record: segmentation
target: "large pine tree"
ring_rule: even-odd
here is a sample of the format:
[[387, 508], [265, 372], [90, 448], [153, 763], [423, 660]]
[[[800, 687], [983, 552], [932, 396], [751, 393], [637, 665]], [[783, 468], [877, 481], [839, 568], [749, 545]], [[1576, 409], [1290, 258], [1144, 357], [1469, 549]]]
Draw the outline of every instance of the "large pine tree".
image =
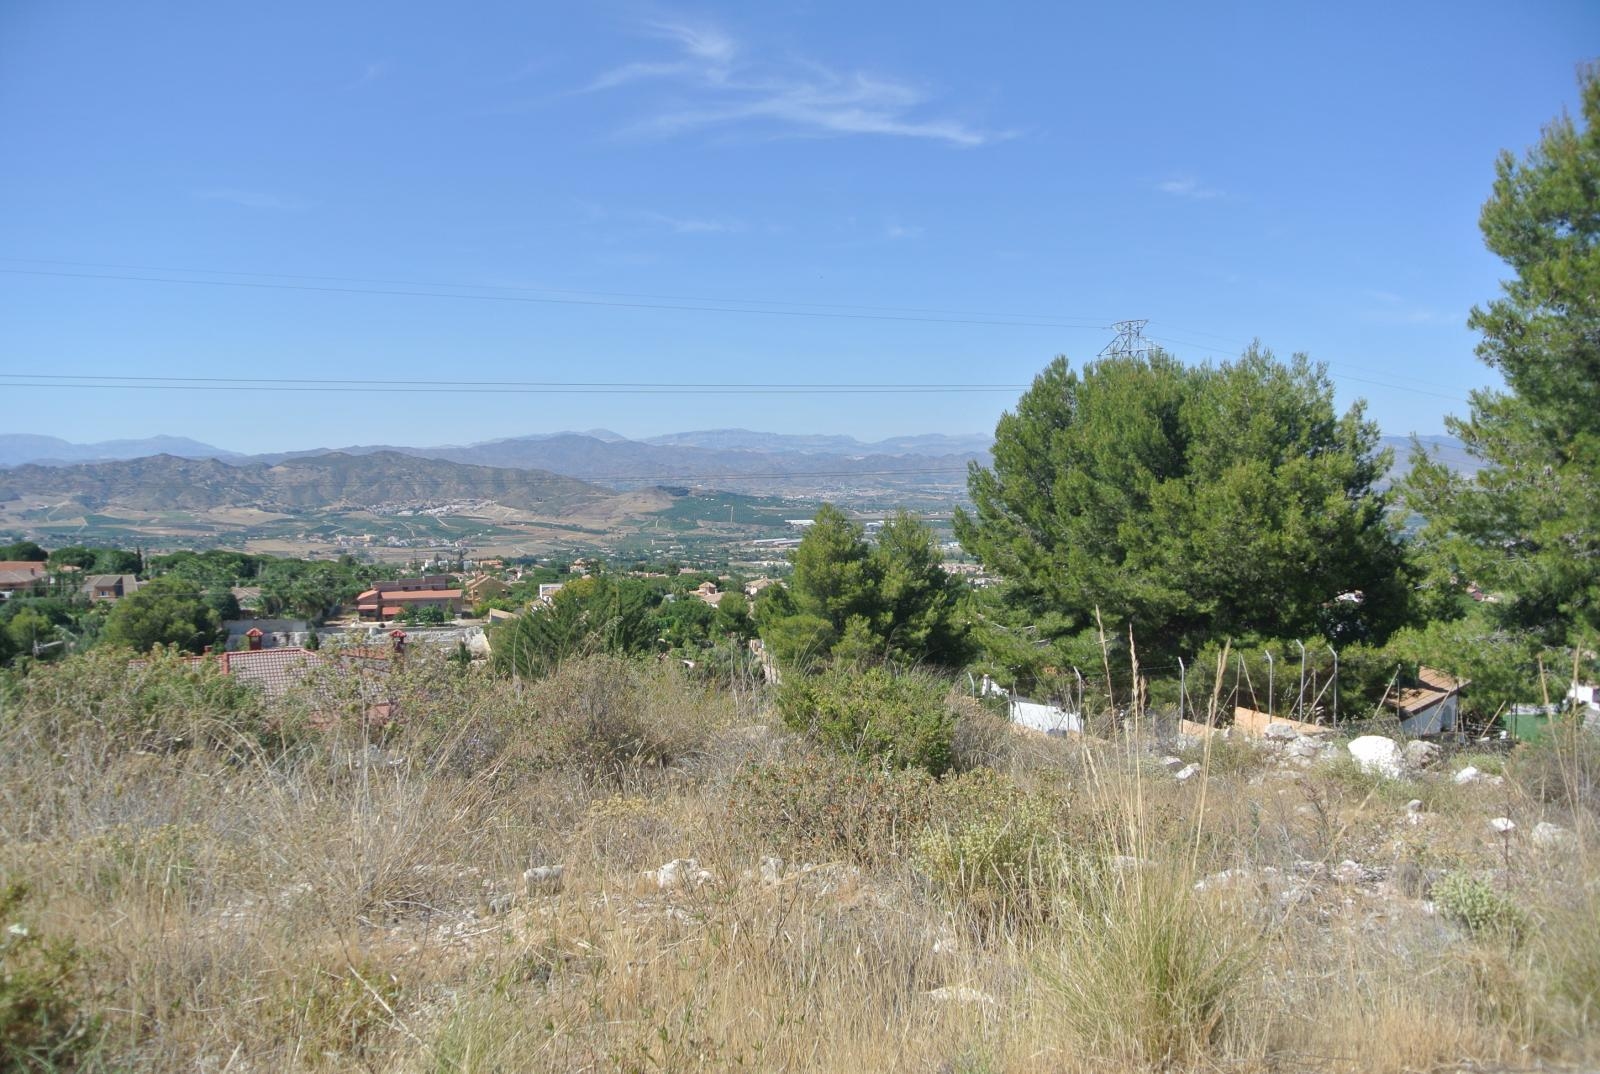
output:
[[1440, 585], [1476, 583], [1501, 597], [1491, 610], [1500, 623], [1551, 645], [1600, 629], [1600, 65], [1581, 74], [1582, 128], [1565, 115], [1546, 127], [1540, 140], [1521, 160], [1504, 152], [1497, 163], [1497, 179], [1479, 220], [1486, 245], [1514, 271], [1498, 299], [1472, 312], [1468, 325], [1483, 333], [1476, 354], [1503, 377], [1505, 389], [1472, 392], [1470, 417], [1447, 419], [1448, 428], [1484, 466], [1472, 479], [1459, 477], [1417, 451], [1406, 491], [1408, 502], [1427, 519], [1420, 543]]

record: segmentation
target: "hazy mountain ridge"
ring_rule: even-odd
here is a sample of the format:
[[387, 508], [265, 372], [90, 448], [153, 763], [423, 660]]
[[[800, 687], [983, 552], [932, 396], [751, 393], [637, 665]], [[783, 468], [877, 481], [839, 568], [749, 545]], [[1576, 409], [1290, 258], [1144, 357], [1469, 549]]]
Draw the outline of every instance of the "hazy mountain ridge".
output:
[[[413, 447], [394, 445], [350, 445], [335, 450], [354, 457], [383, 452], [489, 467], [538, 469], [623, 490], [661, 485], [713, 485], [731, 491], [811, 491], [818, 482], [846, 481], [854, 477], [894, 485], [940, 485], [963, 482], [968, 460], [986, 461], [986, 455], [974, 451], [957, 455], [888, 454], [844, 455], [790, 451], [724, 450], [622, 439], [604, 440], [588, 434], [560, 433], [490, 441], [464, 446]], [[238, 458], [235, 463], [274, 462], [327, 455], [329, 448]]]
[[165, 455], [186, 458], [239, 458], [240, 454], [185, 437], [162, 435], [139, 439], [118, 439], [94, 443], [78, 444], [57, 437], [31, 434], [0, 434], [0, 466], [13, 466], [31, 463], [46, 465], [59, 465], [77, 462], [110, 461]]
[[355, 510], [400, 504], [434, 504], [461, 501], [493, 501], [518, 510], [557, 512], [610, 498], [611, 494], [584, 482], [539, 470], [490, 468], [386, 452], [355, 456], [335, 452], [277, 462], [228, 462], [160, 455], [138, 459], [56, 466], [28, 465], [0, 471], [0, 500], [50, 496], [73, 501], [93, 511], [116, 507], [147, 511], [253, 507], [272, 512], [330, 508]]
[[[867, 442], [844, 436], [779, 434], [740, 429], [703, 430], [632, 440], [600, 428], [586, 432], [540, 433], [468, 444], [425, 447], [373, 444], [245, 456], [176, 436], [77, 445], [48, 436], [0, 435], [0, 461], [43, 450], [47, 456], [23, 464], [43, 470], [82, 467], [73, 457], [99, 458], [152, 445], [178, 447], [123, 461], [159, 457], [214, 462], [179, 474], [157, 467], [122, 471], [117, 481], [156, 481], [162, 488], [149, 490], [150, 502], [178, 509], [206, 501], [208, 490], [230, 486], [227, 472], [313, 460], [390, 457], [387, 466], [372, 469], [373, 478], [392, 482], [393, 498], [406, 499], [423, 488], [456, 489], [466, 498], [494, 498], [464, 491], [481, 485], [520, 496], [528, 492], [485, 478], [467, 480], [435, 472], [414, 480], [395, 460], [430, 460], [493, 470], [535, 473], [622, 490], [662, 485], [712, 487], [732, 492], [827, 495], [857, 487], [947, 494], [964, 486], [966, 465], [973, 460], [986, 465], [990, 438], [976, 434], [924, 434]], [[285, 505], [302, 508], [324, 493], [332, 504], [346, 502], [353, 491], [332, 475], [352, 464], [329, 464], [320, 480], [306, 480], [307, 470], [291, 470], [298, 482], [256, 484], [258, 495], [288, 496], [291, 484], [300, 489]], [[1417, 438], [1432, 455], [1461, 473], [1472, 474], [1481, 466], [1453, 436], [1431, 435]], [[1411, 437], [1386, 436], [1379, 446], [1395, 451], [1390, 481], [1408, 472]], [[20, 479], [30, 487], [59, 486], [34, 473]], [[0, 469], [0, 487], [15, 487], [16, 476]], [[80, 477], [78, 486], [88, 495], [107, 495]], [[238, 487], [239, 494], [256, 479], [247, 477]], [[381, 488], [360, 495], [384, 496]]]
[[893, 437], [878, 441], [864, 442], [848, 435], [768, 433], [739, 428], [729, 428], [678, 433], [642, 438], [640, 442], [662, 446], [749, 451], [767, 453], [791, 452], [805, 454], [866, 455], [958, 455], [987, 453], [992, 443], [992, 435], [983, 433], [961, 434], [932, 433]]

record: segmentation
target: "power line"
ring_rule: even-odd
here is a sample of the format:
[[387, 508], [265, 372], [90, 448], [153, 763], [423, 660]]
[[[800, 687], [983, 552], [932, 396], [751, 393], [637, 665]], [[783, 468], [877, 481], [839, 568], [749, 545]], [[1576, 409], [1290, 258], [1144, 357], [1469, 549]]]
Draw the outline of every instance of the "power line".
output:
[[618, 300], [545, 297], [522, 294], [453, 293], [444, 291], [265, 282], [257, 280], [214, 280], [143, 276], [114, 273], [91, 273], [33, 269], [0, 268], [0, 273], [43, 277], [151, 283], [393, 297], [415, 297], [474, 300], [513, 303], [668, 311], [942, 324], [991, 327], [1063, 328], [1100, 329], [1105, 325], [1056, 321], [1030, 321], [901, 315], [859, 312], [826, 312], [819, 310], [786, 309]]
[[1008, 321], [1046, 321], [1055, 326], [1102, 329], [1107, 326], [1095, 318], [1049, 314], [1002, 313], [917, 307], [878, 306], [846, 303], [821, 303], [786, 300], [670, 295], [650, 293], [603, 291], [517, 285], [401, 280], [292, 273], [252, 272], [220, 269], [186, 268], [32, 258], [0, 257], [0, 261], [88, 268], [114, 269], [131, 271], [213, 275], [413, 287], [466, 289], [611, 298], [645, 299], [653, 301], [793, 307], [823, 310], [849, 310], [875, 312], [931, 314], [950, 317], [970, 317]]
[[104, 390], [237, 392], [246, 391], [287, 392], [436, 394], [727, 395], [869, 395], [1017, 393], [1026, 385], [894, 384], [866, 385], [838, 384], [648, 384], [553, 382], [402, 382], [364, 381], [269, 381], [241, 378], [131, 378], [36, 374], [0, 374], [5, 388], [100, 389]]
[[[1343, 371], [1349, 369], [1365, 369], [1369, 368], [1340, 360], [1323, 360], [1325, 364], [1335, 371], [1339, 380], [1373, 385], [1379, 387], [1439, 398], [1464, 404], [1470, 403], [1465, 398], [1424, 388], [1361, 376]], [[1207, 355], [1225, 355], [1229, 353], [1215, 347], [1175, 337], [1151, 335], [1147, 338], [1161, 342], [1195, 347]], [[1412, 380], [1418, 383], [1433, 383], [1423, 378], [1415, 378], [1386, 371], [1379, 371], [1384, 375], [1404, 380]]]

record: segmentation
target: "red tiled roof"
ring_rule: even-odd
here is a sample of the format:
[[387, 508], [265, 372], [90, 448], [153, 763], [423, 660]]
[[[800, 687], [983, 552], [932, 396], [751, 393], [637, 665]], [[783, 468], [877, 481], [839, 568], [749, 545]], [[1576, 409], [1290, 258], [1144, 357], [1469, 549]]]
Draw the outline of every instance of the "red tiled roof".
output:
[[1397, 691], [1395, 702], [1399, 710], [1406, 712], [1416, 712], [1427, 708], [1447, 698], [1470, 684], [1469, 680], [1459, 680], [1443, 671], [1425, 666], [1420, 666], [1416, 677], [1419, 686], [1402, 688]]
[[312, 669], [327, 665], [329, 661], [316, 652], [297, 647], [286, 647], [261, 650], [224, 653], [220, 655], [222, 670], [239, 681], [258, 684], [270, 696], [281, 696], [291, 686], [302, 680]]

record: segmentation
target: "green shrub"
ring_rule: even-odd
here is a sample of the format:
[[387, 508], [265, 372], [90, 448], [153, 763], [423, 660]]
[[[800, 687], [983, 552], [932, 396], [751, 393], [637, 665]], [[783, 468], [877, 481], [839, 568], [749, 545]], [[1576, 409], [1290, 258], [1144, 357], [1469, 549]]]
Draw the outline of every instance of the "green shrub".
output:
[[0, 1068], [18, 1071], [72, 1069], [94, 1049], [99, 1036], [98, 1020], [86, 1009], [81, 953], [70, 941], [49, 941], [18, 917], [28, 893], [24, 885], [13, 883], [0, 890], [0, 1005]]
[[1486, 880], [1462, 872], [1452, 872], [1433, 884], [1433, 897], [1438, 908], [1449, 918], [1462, 925], [1475, 936], [1496, 936], [1515, 941], [1521, 938], [1528, 926], [1527, 913], [1506, 895], [1496, 889]]
[[944, 700], [948, 689], [938, 678], [922, 673], [895, 673], [881, 667], [861, 670], [834, 670], [811, 676], [791, 674], [778, 689], [777, 708], [787, 726], [858, 759], [869, 759], [897, 767], [918, 767], [937, 777], [952, 768], [956, 714]]

